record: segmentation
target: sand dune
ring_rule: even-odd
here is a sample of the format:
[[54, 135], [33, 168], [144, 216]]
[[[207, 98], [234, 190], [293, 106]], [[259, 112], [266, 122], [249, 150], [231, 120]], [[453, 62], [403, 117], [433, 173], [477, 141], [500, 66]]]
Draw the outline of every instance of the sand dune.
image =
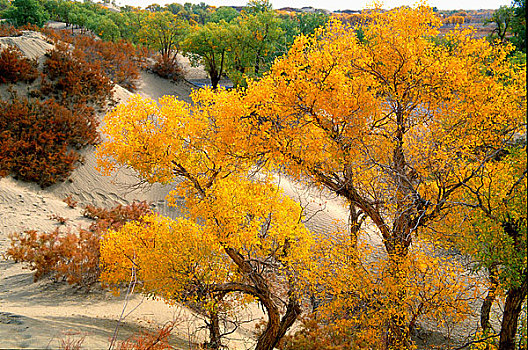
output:
[[[0, 349], [23, 348], [58, 348], [61, 339], [79, 339], [84, 337], [84, 349], [107, 348], [123, 307], [123, 296], [117, 297], [102, 291], [85, 293], [63, 283], [58, 283], [45, 279], [33, 284], [33, 273], [24, 269], [21, 264], [3, 260], [0, 264]], [[58, 223], [49, 218], [53, 214], [67, 218], [66, 227], [88, 226], [89, 222], [82, 217], [81, 208], [70, 209], [62, 200], [68, 195], [81, 203], [109, 207], [118, 203], [122, 204], [137, 200], [146, 200], [162, 207], [164, 199], [170, 188], [157, 185], [138, 189], [133, 186], [138, 180], [131, 171], [124, 170], [112, 177], [104, 177], [95, 168], [96, 163], [92, 147], [83, 151], [85, 162], [75, 170], [70, 180], [42, 190], [38, 185], [21, 182], [9, 177], [0, 179], [0, 254], [4, 254], [9, 244], [8, 234], [31, 229], [43, 231], [50, 231], [56, 228]], [[119, 339], [125, 339], [142, 326], [161, 325], [174, 319], [192, 319], [196, 325], [188, 329], [187, 321], [176, 333], [183, 339], [201, 340], [199, 333], [193, 334], [201, 323], [200, 318], [183, 308], [169, 307], [163, 301], [145, 300], [141, 295], [134, 295], [128, 304], [128, 311], [139, 305], [137, 309], [124, 320], [119, 333]], [[166, 94], [172, 94], [188, 100], [192, 85], [186, 82], [172, 83], [143, 72], [138, 92], [144, 96], [156, 99]], [[0, 38], [0, 45], [16, 45], [27, 57], [40, 58], [52, 45], [46, 42], [40, 33], [24, 32], [23, 36], [11, 38]], [[132, 93], [116, 85], [115, 99], [122, 101], [127, 99]], [[185, 348], [188, 342], [181, 340], [177, 344]]]

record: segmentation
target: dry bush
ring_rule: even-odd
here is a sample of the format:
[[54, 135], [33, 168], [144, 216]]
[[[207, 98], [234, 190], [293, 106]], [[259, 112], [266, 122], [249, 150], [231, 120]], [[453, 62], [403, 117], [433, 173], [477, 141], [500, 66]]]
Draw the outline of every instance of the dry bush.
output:
[[140, 77], [140, 67], [146, 56], [146, 52], [135, 47], [130, 43], [122, 40], [117, 42], [113, 42], [98, 40], [88, 36], [79, 36], [73, 41], [73, 45], [85, 52], [88, 60], [100, 62], [106, 74], [116, 83], [132, 91], [137, 88], [137, 83]]
[[73, 199], [71, 195], [69, 195], [63, 199], [63, 202], [67, 204], [68, 206], [68, 207], [73, 209], [77, 206], [78, 202]]
[[55, 43], [62, 42], [69, 43], [77, 49], [85, 54], [87, 61], [99, 63], [105, 73], [113, 82], [133, 91], [137, 88], [137, 83], [140, 77], [140, 69], [145, 65], [145, 61], [148, 54], [147, 50], [140, 46], [135, 46], [129, 42], [122, 40], [115, 42], [100, 40], [88, 35], [78, 35], [73, 37], [69, 31], [44, 30], [45, 34], [52, 39]]
[[74, 337], [80, 334], [77, 332], [65, 332], [65, 337], [59, 340], [59, 349], [62, 350], [78, 350], [82, 349], [82, 345], [86, 337], [86, 335], [81, 335], [79, 339]]
[[38, 68], [38, 63], [36, 59], [32, 60], [22, 56], [22, 53], [17, 47], [10, 46], [3, 49], [0, 53], [0, 84], [15, 83], [19, 81], [32, 82], [39, 76]]
[[174, 349], [168, 342], [170, 336], [174, 326], [174, 323], [170, 323], [155, 331], [145, 332], [140, 335], [133, 336], [129, 339], [118, 344], [117, 349], [122, 350], [161, 350]]
[[68, 220], [68, 219], [56, 214], [53, 214], [49, 216], [50, 219], [58, 222], [59, 224], [64, 225]]
[[91, 227], [100, 227], [100, 229], [105, 231], [109, 229], [118, 230], [126, 221], [134, 221], [138, 220], [143, 216], [151, 212], [148, 203], [144, 201], [140, 202], [134, 202], [128, 205], [118, 205], [110, 209], [101, 208], [91, 205], [87, 205], [84, 210], [83, 216], [95, 220], [95, 224], [94, 222]]
[[99, 281], [99, 246], [101, 238], [109, 228], [117, 229], [129, 220], [137, 220], [142, 216], [151, 212], [146, 201], [125, 206], [119, 205], [110, 209], [105, 209], [89, 206], [86, 210], [95, 221], [86, 229], [80, 229], [76, 232], [62, 232], [58, 229], [49, 233], [32, 230], [10, 235], [11, 243], [6, 256], [18, 262], [23, 262], [27, 264], [29, 269], [35, 271], [34, 281], [49, 273], [54, 280], [65, 280], [70, 284], [74, 284], [83, 287], [90, 287]]
[[38, 183], [42, 188], [66, 179], [71, 173], [82, 156], [76, 151], [88, 145], [94, 145], [98, 143], [99, 137], [97, 130], [98, 121], [95, 117], [92, 109], [82, 104], [75, 105], [74, 112], [51, 99], [43, 102], [15, 98], [9, 102], [0, 101], [0, 151], [2, 155], [0, 159], [0, 176], [12, 174], [19, 179]]
[[172, 57], [168, 55], [158, 55], [155, 57], [155, 61], [152, 67], [152, 71], [161, 77], [172, 80], [176, 81], [182, 79], [183, 75], [183, 70], [177, 61], [176, 57]]
[[[46, 53], [47, 58], [44, 64], [44, 71], [51, 82], [42, 82], [45, 84], [51, 84], [51, 92], [63, 103], [75, 104], [93, 102], [102, 107], [112, 96], [113, 84], [104, 72], [99, 62], [94, 62], [87, 60], [86, 54], [81, 50], [74, 48], [71, 51], [66, 44], [57, 42], [54, 49]], [[44, 94], [50, 93], [48, 86], [47, 88], [40, 91]]]
[[4, 22], [5, 23], [0, 23], [0, 37], [14, 37], [22, 35], [22, 30], [17, 28], [11, 24]]

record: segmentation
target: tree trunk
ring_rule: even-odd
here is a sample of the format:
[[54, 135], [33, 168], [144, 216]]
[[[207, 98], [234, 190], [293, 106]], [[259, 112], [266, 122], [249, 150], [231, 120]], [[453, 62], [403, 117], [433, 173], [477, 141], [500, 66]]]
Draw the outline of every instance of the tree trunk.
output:
[[259, 336], [255, 350], [272, 350], [278, 341], [277, 337], [279, 333], [280, 325], [280, 314], [276, 308], [267, 308], [268, 317], [268, 321], [265, 329], [263, 333]]
[[490, 286], [488, 292], [484, 301], [481, 308], [481, 327], [484, 333], [486, 333], [492, 328], [489, 321], [490, 317], [490, 313], [492, 305], [496, 297], [496, 292], [498, 283], [495, 277], [495, 273], [496, 273], [495, 269], [489, 269], [489, 276]]
[[407, 320], [405, 316], [401, 314], [397, 314], [390, 317], [387, 331], [386, 350], [396, 350], [398, 349], [405, 350], [410, 348], [409, 333], [408, 329]]
[[395, 287], [394, 292], [389, 294], [389, 303], [390, 313], [387, 322], [386, 334], [384, 348], [386, 350], [408, 349], [410, 345], [409, 321], [407, 315], [405, 302], [407, 295], [405, 288], [407, 276], [402, 269], [405, 262], [408, 250], [408, 246], [402, 243], [386, 242], [386, 248], [389, 253], [390, 264], [389, 269], [390, 277], [386, 282]]
[[210, 315], [210, 322], [211, 323], [207, 322], [207, 326], [209, 330], [209, 343], [206, 344], [207, 348], [212, 349], [219, 349], [221, 346], [221, 338], [218, 312], [211, 312]]
[[277, 309], [268, 311], [268, 322], [266, 328], [262, 334], [258, 339], [255, 350], [273, 350], [284, 336], [288, 330], [293, 324], [301, 312], [299, 304], [290, 296], [286, 312], [281, 320]]
[[527, 286], [526, 273], [522, 285], [519, 287], [511, 288], [509, 291], [508, 289], [501, 326], [499, 345], [499, 350], [514, 350], [515, 346], [515, 338], [517, 330], [518, 318], [521, 311], [522, 304], [527, 295]]
[[218, 86], [220, 80], [220, 76], [211, 74], [210, 77], [211, 83], [213, 90], [215, 90], [219, 87]]
[[357, 247], [358, 238], [361, 227], [360, 217], [360, 213], [359, 211], [354, 204], [350, 203], [349, 204], [349, 210], [350, 230], [350, 234], [351, 244], [354, 248], [358, 248]]
[[410, 345], [409, 320], [408, 320], [405, 308], [405, 304], [406, 292], [401, 282], [396, 286], [397, 290], [390, 299], [390, 303], [391, 313], [387, 321], [385, 345], [385, 350], [409, 349]]

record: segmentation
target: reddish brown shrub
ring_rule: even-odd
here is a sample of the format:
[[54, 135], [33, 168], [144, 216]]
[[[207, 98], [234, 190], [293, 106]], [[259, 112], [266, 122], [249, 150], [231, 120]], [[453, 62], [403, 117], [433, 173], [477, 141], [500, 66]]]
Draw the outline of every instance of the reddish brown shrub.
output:
[[[65, 43], [56, 43], [55, 48], [46, 54], [47, 58], [44, 64], [44, 71], [48, 76], [52, 83], [52, 90], [61, 102], [66, 102], [72, 104], [94, 102], [100, 106], [104, 106], [107, 100], [112, 97], [113, 84], [103, 71], [99, 62], [91, 62], [86, 60], [86, 56], [84, 52], [76, 48], [70, 51]], [[43, 94], [48, 90], [42, 90]]]
[[57, 221], [59, 224], [64, 225], [68, 220], [68, 219], [63, 217], [56, 214], [53, 214], [48, 217], [52, 220], [53, 220]]
[[98, 40], [88, 36], [79, 36], [74, 38], [73, 45], [82, 50], [87, 56], [87, 60], [99, 62], [108, 76], [116, 83], [130, 90], [136, 90], [136, 85], [140, 77], [140, 66], [144, 59], [146, 54], [144, 50], [138, 49], [128, 42], [122, 40], [118, 42], [114, 42]]
[[11, 24], [4, 22], [5, 23], [0, 23], [0, 37], [11, 37], [18, 36], [22, 35], [22, 30], [15, 27]]
[[39, 27], [35, 24], [27, 23], [26, 24], [20, 27], [19, 26], [20, 31], [28, 31], [41, 32], [42, 30], [43, 29]]
[[134, 336], [118, 345], [117, 349], [122, 350], [160, 350], [175, 349], [171, 346], [168, 343], [169, 338], [173, 329], [174, 325], [173, 323], [169, 323], [156, 331], [146, 332], [140, 335]]
[[76, 201], [70, 196], [72, 195], [69, 195], [63, 199], [63, 203], [64, 201], [68, 206], [68, 207], [73, 209], [74, 208], [77, 206], [78, 201]]
[[155, 57], [155, 62], [152, 68], [152, 71], [157, 74], [161, 77], [168, 79], [174, 80], [174, 81], [182, 79], [183, 75], [183, 71], [181, 67], [177, 61], [176, 58], [168, 55], [159, 55]]
[[144, 201], [140, 202], [134, 202], [128, 205], [118, 205], [109, 210], [109, 209], [100, 208], [92, 205], [87, 205], [83, 212], [83, 216], [95, 220], [94, 225], [101, 226], [101, 230], [115, 229], [116, 230], [120, 228], [125, 222], [139, 220], [144, 215], [150, 212], [149, 204]]
[[58, 229], [50, 233], [40, 232], [32, 230], [10, 235], [11, 245], [6, 254], [10, 258], [18, 262], [26, 262], [30, 269], [35, 271], [34, 277], [35, 281], [47, 274], [51, 274], [55, 280], [65, 280], [69, 283], [85, 287], [91, 286], [99, 280], [99, 246], [102, 235], [110, 228], [117, 229], [122, 226], [125, 222], [138, 219], [151, 211], [146, 202], [141, 202], [125, 206], [119, 205], [111, 209], [103, 209], [90, 206], [87, 210], [96, 220], [86, 229], [79, 229], [77, 233], [69, 232], [62, 232]]
[[44, 33], [56, 43], [61, 42], [65, 42], [70, 44], [82, 52], [86, 55], [85, 60], [92, 62], [98, 62], [106, 74], [113, 82], [122, 86], [130, 90], [135, 90], [140, 76], [140, 68], [144, 66], [148, 51], [144, 48], [140, 46], [136, 46], [124, 40], [121, 40], [117, 42], [103, 41], [88, 35], [82, 35], [72, 36], [69, 31], [56, 31], [47, 29]]
[[12, 174], [17, 178], [27, 181], [35, 182], [44, 187], [66, 179], [72, 172], [77, 162], [81, 159], [80, 154], [76, 151], [88, 145], [95, 145], [99, 140], [97, 129], [98, 122], [93, 114], [93, 110], [83, 105], [78, 105], [75, 109], [75, 113], [51, 99], [45, 102], [31, 101], [24, 99], [20, 100], [15, 98], [10, 102], [0, 101], [0, 175]]
[[10, 46], [11, 47], [4, 48], [0, 53], [0, 84], [11, 83], [15, 83], [19, 81], [32, 82], [38, 77], [39, 73], [37, 68], [38, 64], [37, 60], [31, 60], [23, 56], [22, 52], [18, 48]]
[[[86, 337], [86, 335], [76, 332], [67, 331], [65, 332], [64, 333], [65, 337], [61, 338], [60, 341], [59, 349], [62, 350], [78, 350], [82, 349], [82, 345]], [[76, 338], [77, 335], [80, 338]]]

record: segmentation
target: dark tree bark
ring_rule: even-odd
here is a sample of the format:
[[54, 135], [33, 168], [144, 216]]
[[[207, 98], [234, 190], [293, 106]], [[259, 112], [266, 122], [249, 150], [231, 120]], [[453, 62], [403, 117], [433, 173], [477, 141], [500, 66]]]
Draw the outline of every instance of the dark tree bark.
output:
[[489, 276], [490, 286], [488, 292], [484, 301], [481, 308], [481, 327], [486, 334], [491, 328], [490, 322], [489, 321], [490, 317], [490, 313], [492, 305], [495, 300], [496, 296], [496, 291], [498, 286], [498, 282], [496, 279], [496, 270], [492, 267], [489, 271]]
[[514, 350], [515, 346], [515, 338], [517, 330], [518, 320], [520, 314], [523, 301], [527, 298], [527, 282], [526, 269], [524, 272], [524, 278], [521, 286], [512, 288], [508, 290], [505, 304], [503, 317], [501, 325], [501, 330], [499, 344], [499, 350]]
[[[517, 330], [518, 319], [520, 314], [523, 301], [526, 300], [528, 288], [528, 272], [526, 268], [522, 272], [522, 278], [519, 285], [512, 287], [507, 291], [501, 327], [499, 346], [499, 350], [513, 350], [515, 346], [515, 338]], [[520, 229], [517, 221], [508, 219], [501, 224], [504, 230], [514, 241], [514, 247], [518, 249], [522, 249]]]
[[213, 312], [209, 313], [209, 318], [210, 322], [206, 322], [207, 327], [209, 330], [209, 343], [206, 344], [207, 348], [212, 349], [218, 349], [222, 346], [221, 341], [220, 325], [218, 312]]
[[299, 304], [291, 297], [290, 297], [286, 312], [281, 319], [279, 312], [271, 312], [268, 309], [268, 322], [264, 331], [258, 339], [255, 350], [273, 350], [284, 336], [287, 331], [293, 324], [301, 312]]

